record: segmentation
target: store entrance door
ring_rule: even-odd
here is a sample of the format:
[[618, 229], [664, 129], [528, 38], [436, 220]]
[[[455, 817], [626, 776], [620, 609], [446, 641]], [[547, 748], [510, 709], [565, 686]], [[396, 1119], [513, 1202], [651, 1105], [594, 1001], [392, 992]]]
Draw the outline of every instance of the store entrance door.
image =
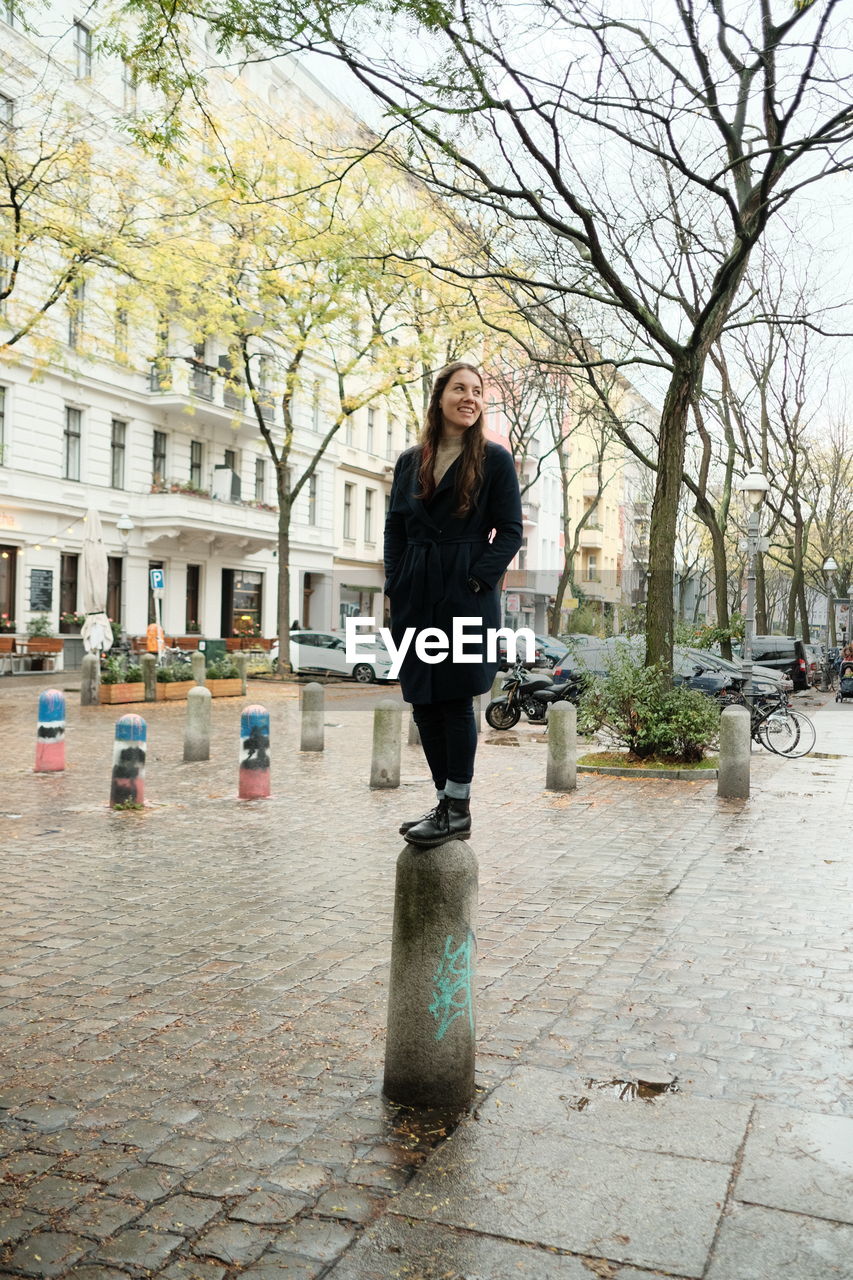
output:
[[15, 621], [16, 577], [17, 561], [17, 548], [13, 546], [0, 546], [0, 615], [5, 615], [10, 622]]

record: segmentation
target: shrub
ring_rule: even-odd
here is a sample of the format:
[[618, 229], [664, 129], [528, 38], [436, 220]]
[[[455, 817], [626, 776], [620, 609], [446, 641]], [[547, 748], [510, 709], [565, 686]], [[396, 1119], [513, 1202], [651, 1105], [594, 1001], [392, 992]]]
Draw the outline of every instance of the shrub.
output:
[[233, 660], [228, 657], [223, 657], [213, 661], [207, 666], [206, 673], [206, 678], [211, 679], [232, 679], [239, 677], [239, 672], [237, 667]]
[[181, 662], [177, 662], [172, 664], [160, 667], [157, 671], [157, 681], [160, 683], [167, 683], [193, 680], [193, 674], [192, 667], [189, 663]]
[[49, 617], [45, 614], [40, 614], [30, 619], [27, 623], [26, 629], [28, 637], [33, 638], [53, 638], [53, 633]]
[[590, 678], [580, 700], [580, 728], [587, 733], [603, 730], [616, 742], [625, 747], [637, 758], [659, 757], [668, 761], [689, 763], [700, 759], [719, 731], [719, 706], [699, 692], [682, 686], [673, 686], [667, 675], [658, 668], [644, 666], [623, 648], [617, 652], [610, 661], [606, 676]]

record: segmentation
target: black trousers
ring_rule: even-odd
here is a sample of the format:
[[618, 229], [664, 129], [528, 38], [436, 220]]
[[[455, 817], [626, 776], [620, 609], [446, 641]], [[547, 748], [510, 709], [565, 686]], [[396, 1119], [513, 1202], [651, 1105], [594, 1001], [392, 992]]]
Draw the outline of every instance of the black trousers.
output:
[[477, 732], [472, 697], [458, 699], [413, 705], [412, 714], [419, 731], [423, 748], [436, 788], [442, 791], [448, 780], [458, 783], [471, 783], [477, 744]]

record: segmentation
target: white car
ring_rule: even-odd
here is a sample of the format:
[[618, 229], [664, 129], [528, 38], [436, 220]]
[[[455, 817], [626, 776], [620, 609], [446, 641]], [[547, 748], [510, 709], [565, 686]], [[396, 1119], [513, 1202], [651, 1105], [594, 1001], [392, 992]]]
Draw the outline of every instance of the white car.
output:
[[[366, 656], [355, 662], [347, 662], [344, 637], [338, 634], [311, 630], [290, 631], [291, 666], [294, 672], [349, 676], [358, 682], [365, 683], [389, 679], [388, 673], [392, 665], [392, 659], [378, 633], [361, 633], [358, 648]], [[277, 661], [280, 647], [277, 642], [270, 650], [270, 660]]]

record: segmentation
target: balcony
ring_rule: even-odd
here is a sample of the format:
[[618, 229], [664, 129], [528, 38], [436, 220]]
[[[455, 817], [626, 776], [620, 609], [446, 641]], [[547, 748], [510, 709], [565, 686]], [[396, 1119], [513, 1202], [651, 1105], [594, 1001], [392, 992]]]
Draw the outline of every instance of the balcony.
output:
[[525, 497], [522, 500], [522, 517], [524, 522], [533, 525], [537, 524], [539, 519], [541, 507], [539, 501], [528, 501]]
[[580, 548], [598, 549], [602, 548], [604, 543], [604, 533], [603, 528], [600, 524], [590, 523], [580, 530], [580, 537], [579, 544]]
[[148, 379], [148, 389], [152, 396], [153, 403], [164, 409], [182, 411], [212, 424], [233, 423], [235, 414], [245, 415], [247, 406], [246, 395], [233, 384], [229, 385], [226, 378], [188, 358], [167, 357], [151, 363]]
[[582, 494], [584, 498], [596, 498], [599, 492], [599, 483], [597, 473], [590, 474], [585, 472], [582, 477]]
[[193, 491], [190, 485], [169, 482], [134, 500], [134, 520], [139, 515], [143, 541], [149, 552], [165, 553], [220, 554], [241, 556], [276, 547], [278, 536], [278, 513], [265, 505], [246, 502], [216, 500], [206, 491]]

